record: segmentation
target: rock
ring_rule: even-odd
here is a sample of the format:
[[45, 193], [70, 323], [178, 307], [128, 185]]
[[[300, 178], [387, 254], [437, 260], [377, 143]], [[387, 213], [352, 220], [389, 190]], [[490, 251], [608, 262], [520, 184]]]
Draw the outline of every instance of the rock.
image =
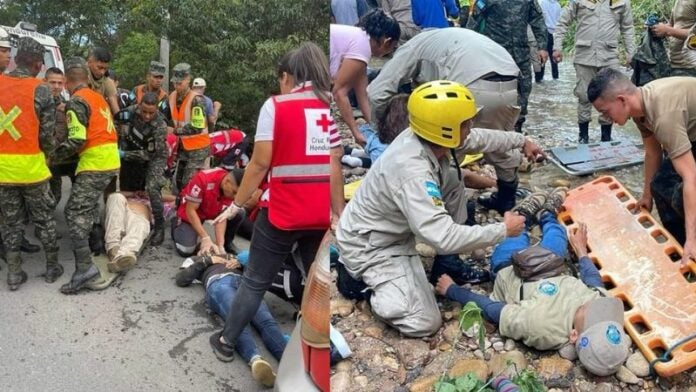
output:
[[390, 356], [384, 356], [381, 361], [382, 365], [392, 372], [397, 372], [399, 369], [399, 365], [400, 367], [398, 360]]
[[478, 339], [479, 323], [475, 324], [467, 330], [463, 331], [464, 335], [465, 335], [470, 338], [474, 338]]
[[474, 356], [479, 359], [484, 359], [484, 355], [482, 351], [479, 349], [478, 349], [474, 351]]
[[353, 312], [353, 305], [352, 301], [342, 298], [332, 300], [330, 305], [331, 307], [331, 314], [333, 315], [337, 314], [342, 317], [346, 317]]
[[342, 372], [348, 372], [348, 374], [351, 370], [351, 361], [349, 360], [343, 360], [338, 363], [337, 363], [335, 367], [337, 373]]
[[379, 339], [381, 339], [383, 335], [383, 328], [381, 328], [377, 326], [371, 326], [364, 328], [364, 334], [371, 337]]
[[493, 342], [492, 346], [495, 351], [499, 352], [503, 350], [505, 345], [503, 342], [499, 341], [494, 343]]
[[[413, 392], [430, 392], [433, 385], [437, 381], [439, 377], [438, 375], [431, 375], [427, 376], [423, 376], [415, 380], [408, 391]], [[333, 383], [330, 389], [334, 390]]]
[[635, 353], [629, 356], [625, 364], [626, 368], [638, 377], [647, 377], [649, 374], [649, 363], [645, 358], [640, 351], [636, 351]]
[[443, 332], [443, 336], [446, 341], [451, 344], [456, 340], [460, 333], [459, 323], [455, 320], [456, 321], [449, 322], [446, 326]]
[[[497, 353], [493, 355], [489, 363], [489, 375], [496, 376], [501, 373], [509, 378], [515, 375], [515, 370], [520, 371], [526, 368], [528, 364], [526, 358], [522, 352], [515, 350], [505, 353]], [[514, 365], [508, 367], [507, 362], [511, 361]]]
[[512, 351], [516, 348], [516, 344], [514, 340], [512, 339], [507, 339], [505, 342], [504, 346], [504, 350], [507, 351]]
[[[584, 380], [581, 381], [575, 385], [575, 389], [579, 392], [594, 392], [596, 388], [595, 384], [591, 382]], [[549, 392], [551, 391], [550, 389]]]
[[569, 388], [574, 377], [572, 362], [557, 355], [553, 355], [553, 356], [542, 358], [537, 366], [538, 374], [542, 379], [547, 387]]
[[531, 171], [532, 165], [533, 164], [525, 159], [523, 159], [518, 168], [518, 172], [522, 173], [526, 173]]
[[[355, 376], [353, 380], [356, 385], [360, 387], [361, 390], [364, 390], [367, 386], [369, 382], [368, 378], [365, 376], [360, 375], [362, 376]], [[333, 383], [331, 387], [333, 391]]]
[[427, 244], [423, 243], [419, 243], [417, 244], [416, 245], [416, 250], [419, 255], [425, 257], [434, 257], [437, 255], [437, 251], [431, 246]]
[[567, 344], [561, 348], [558, 352], [561, 357], [568, 360], [573, 361], [577, 360], [577, 353], [575, 347], [571, 344]]
[[450, 311], [446, 311], [442, 313], [442, 317], [444, 321], [448, 321], [452, 320], [453, 316], [453, 313]]
[[349, 391], [351, 386], [351, 376], [349, 372], [337, 372], [330, 378], [331, 390], [337, 392], [342, 392]]
[[443, 343], [438, 346], [439, 350], [444, 352], [450, 350], [452, 347], [452, 345], [448, 343]]
[[570, 187], [571, 184], [569, 180], [557, 178], [558, 179], [552, 179], [548, 184], [549, 186], [554, 188], [561, 187]]
[[412, 369], [420, 365], [424, 365], [429, 359], [429, 347], [428, 343], [420, 339], [410, 339], [404, 338], [399, 340], [395, 344], [396, 354], [398, 358], [407, 370]]
[[491, 341], [488, 340], [488, 338], [484, 338], [484, 350], [487, 350], [492, 347], [492, 345]]
[[595, 386], [596, 387], [595, 392], [611, 392], [613, 391], [613, 387], [611, 383], [605, 382], [603, 382]]
[[455, 378], [466, 374], [472, 372], [478, 379], [482, 381], [486, 381], [489, 371], [488, 366], [483, 360], [477, 359], [459, 359], [453, 366], [448, 373], [449, 377]]
[[616, 378], [621, 381], [628, 384], [637, 384], [640, 380], [637, 376], [626, 367], [622, 366], [618, 371], [616, 374]]

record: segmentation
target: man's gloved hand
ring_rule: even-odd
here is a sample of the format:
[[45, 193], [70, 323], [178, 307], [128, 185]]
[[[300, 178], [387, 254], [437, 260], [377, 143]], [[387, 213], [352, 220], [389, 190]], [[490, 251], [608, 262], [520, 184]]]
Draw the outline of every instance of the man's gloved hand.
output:
[[234, 202], [227, 207], [214, 219], [212, 223], [214, 224], [218, 224], [223, 221], [231, 219], [237, 215], [242, 209], [242, 207], [237, 206]]
[[218, 251], [217, 246], [213, 244], [212, 239], [208, 236], [206, 236], [201, 238], [201, 240], [198, 254], [199, 256], [204, 255], [216, 254]]

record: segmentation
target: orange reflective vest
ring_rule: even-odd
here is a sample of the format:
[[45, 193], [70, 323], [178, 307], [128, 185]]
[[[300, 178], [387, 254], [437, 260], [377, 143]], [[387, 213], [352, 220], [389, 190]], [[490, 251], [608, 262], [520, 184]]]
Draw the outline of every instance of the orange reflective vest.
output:
[[[171, 113], [171, 117], [174, 124], [174, 129], [180, 129], [190, 122], [191, 118], [192, 101], [197, 94], [191, 90], [184, 98], [180, 106], [177, 109], [177, 92], [173, 91], [169, 96], [169, 105]], [[196, 150], [208, 147], [210, 144], [207, 127], [200, 134], [192, 135], [183, 135], [179, 136], [184, 150], [189, 151]]]
[[0, 106], [0, 184], [19, 185], [27, 185], [40, 183], [51, 178], [51, 174], [46, 164], [46, 158], [39, 145], [39, 128], [40, 122], [35, 110], [34, 103], [35, 89], [42, 82], [35, 78], [20, 78], [0, 74]]
[[[145, 93], [145, 89], [146, 85], [142, 84], [135, 87], [134, 90], [136, 98], [136, 103], [140, 103]], [[158, 92], [158, 101], [160, 101], [168, 96], [164, 89], [160, 88]]]
[[73, 95], [81, 98], [89, 106], [90, 114], [87, 127], [87, 137], [85, 143], [79, 152], [80, 157], [76, 171], [76, 174], [84, 171], [108, 171], [120, 169], [120, 161], [117, 143], [117, 134], [113, 122], [113, 118], [108, 104], [102, 95], [88, 88], [82, 88], [73, 93]]

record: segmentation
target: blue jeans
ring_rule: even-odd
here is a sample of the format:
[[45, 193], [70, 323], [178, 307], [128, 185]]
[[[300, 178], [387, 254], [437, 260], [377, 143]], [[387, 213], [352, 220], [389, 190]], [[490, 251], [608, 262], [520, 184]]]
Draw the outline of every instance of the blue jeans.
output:
[[[539, 223], [542, 229], [542, 238], [539, 245], [548, 250], [561, 257], [566, 257], [568, 241], [566, 230], [558, 221], [555, 215], [545, 211], [540, 218]], [[527, 229], [519, 236], [507, 238], [498, 245], [491, 256], [491, 272], [494, 276], [497, 272], [506, 267], [511, 265], [513, 254], [529, 247], [530, 243]]]
[[[259, 307], [250, 324], [254, 326], [259, 333], [264, 344], [273, 356], [279, 361], [287, 344], [283, 334], [265, 302], [261, 302]], [[227, 319], [231, 309], [231, 305], [234, 299], [241, 281], [241, 276], [237, 275], [228, 275], [210, 282], [207, 288], [206, 296], [206, 300], [210, 308], [224, 319]], [[243, 330], [237, 339], [235, 348], [242, 357], [248, 364], [255, 355], [260, 355], [248, 324]]]

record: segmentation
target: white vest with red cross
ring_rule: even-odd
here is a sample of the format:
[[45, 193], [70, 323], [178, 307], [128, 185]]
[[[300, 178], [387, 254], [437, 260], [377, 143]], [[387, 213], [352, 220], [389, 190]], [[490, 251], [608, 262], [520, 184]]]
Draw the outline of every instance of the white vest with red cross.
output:
[[290, 93], [273, 97], [275, 113], [271, 166], [267, 181], [261, 187], [269, 191], [268, 201], [262, 201], [259, 206], [267, 206], [269, 219], [274, 226], [283, 230], [297, 230], [310, 229], [327, 230], [330, 225], [330, 148], [329, 129], [334, 123], [328, 104], [317, 98], [309, 84]]

